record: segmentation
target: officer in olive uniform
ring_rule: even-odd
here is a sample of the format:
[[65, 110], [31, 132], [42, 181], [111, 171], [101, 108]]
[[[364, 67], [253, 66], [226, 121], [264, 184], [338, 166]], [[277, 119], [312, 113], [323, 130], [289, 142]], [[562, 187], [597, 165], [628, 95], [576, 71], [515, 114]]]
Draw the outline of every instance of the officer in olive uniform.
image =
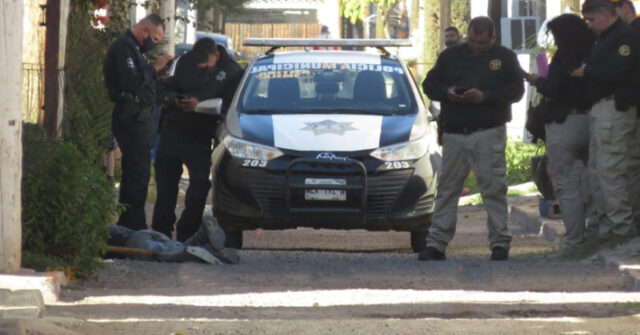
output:
[[156, 130], [151, 115], [151, 108], [156, 102], [156, 74], [166, 69], [171, 56], [163, 55], [156, 59], [154, 65], [150, 65], [142, 53], [154, 48], [165, 32], [162, 18], [156, 14], [151, 14], [141, 20], [114, 42], [108, 50], [103, 67], [104, 76], [109, 95], [115, 106], [112, 117], [112, 129], [122, 152], [122, 176], [120, 187], [119, 202], [125, 206], [125, 210], [119, 217], [118, 224], [136, 230], [147, 229], [144, 208], [150, 174], [150, 150]]
[[632, 222], [632, 206], [629, 199], [630, 193], [628, 169], [630, 162], [629, 148], [632, 143], [636, 126], [636, 109], [630, 95], [625, 93], [634, 77], [638, 55], [637, 40], [632, 29], [617, 17], [611, 0], [587, 0], [582, 7], [583, 16], [592, 31], [597, 34], [598, 38], [591, 55], [584, 65], [573, 71], [570, 75], [586, 77], [588, 97], [595, 103], [590, 111], [590, 120], [591, 134], [589, 148], [589, 170], [591, 191], [597, 212], [598, 240], [601, 248], [611, 247], [635, 236], [636, 232]]
[[177, 224], [177, 240], [184, 242], [197, 231], [201, 223], [206, 200], [211, 184], [209, 180], [211, 165], [212, 143], [217, 124], [222, 118], [193, 112], [198, 102], [215, 98], [223, 98], [223, 111], [227, 110], [244, 71], [229, 55], [222, 46], [217, 46], [212, 39], [204, 38], [197, 41], [192, 50], [178, 59], [174, 75], [159, 83], [159, 95], [164, 107], [161, 124], [161, 134], [154, 166], [157, 189], [157, 199], [154, 209], [152, 228], [170, 237], [176, 220], [175, 210], [177, 199], [179, 182], [183, 171], [183, 163], [187, 166], [189, 174], [189, 184], [185, 197], [185, 208]]
[[515, 53], [501, 46], [495, 45], [494, 23], [487, 17], [478, 17], [471, 20], [468, 29], [467, 42], [447, 48], [440, 55], [435, 66], [428, 74], [421, 86], [430, 99], [441, 101], [442, 109], [439, 119], [442, 132], [442, 159], [434, 214], [425, 249], [419, 256], [419, 260], [444, 260], [446, 247], [454, 236], [456, 225], [458, 200], [466, 177], [471, 169], [477, 177], [485, 207], [488, 213], [488, 228], [492, 260], [507, 260], [511, 237], [507, 227], [507, 211], [505, 173], [506, 124], [511, 118], [511, 104], [519, 100], [524, 92], [524, 85]]

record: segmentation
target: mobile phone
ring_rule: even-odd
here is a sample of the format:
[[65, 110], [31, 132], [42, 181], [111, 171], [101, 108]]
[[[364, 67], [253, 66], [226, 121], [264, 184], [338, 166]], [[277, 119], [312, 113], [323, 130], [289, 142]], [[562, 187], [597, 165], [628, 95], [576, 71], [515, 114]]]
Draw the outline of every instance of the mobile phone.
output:
[[470, 88], [463, 86], [456, 86], [454, 90], [454, 92], [458, 95], [462, 95]]

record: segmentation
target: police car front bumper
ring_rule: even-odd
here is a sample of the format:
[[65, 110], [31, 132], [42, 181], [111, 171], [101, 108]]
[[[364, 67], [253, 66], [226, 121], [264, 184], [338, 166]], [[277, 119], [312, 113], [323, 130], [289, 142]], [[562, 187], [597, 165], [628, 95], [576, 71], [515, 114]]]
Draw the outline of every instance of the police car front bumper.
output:
[[262, 168], [252, 166], [243, 159], [233, 158], [226, 152], [216, 168], [214, 187], [214, 212], [222, 227], [230, 230], [269, 229], [286, 229], [304, 226], [318, 228], [414, 231], [426, 229], [430, 223], [430, 216], [433, 211], [436, 187], [433, 156], [427, 155], [417, 160], [395, 166], [373, 159], [326, 160], [311, 158], [296, 159], [278, 158]]

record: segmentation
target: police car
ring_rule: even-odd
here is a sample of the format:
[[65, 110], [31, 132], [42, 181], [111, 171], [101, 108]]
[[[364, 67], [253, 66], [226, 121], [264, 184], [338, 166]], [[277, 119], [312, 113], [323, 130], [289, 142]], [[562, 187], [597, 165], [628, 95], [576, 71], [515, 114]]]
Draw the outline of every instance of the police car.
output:
[[[249, 65], [227, 113], [213, 157], [214, 181], [214, 213], [227, 236], [226, 247], [242, 247], [242, 231], [257, 229], [287, 229], [299, 227], [410, 231], [413, 251], [423, 250], [434, 204], [436, 187], [436, 176], [441, 156], [436, 137], [435, 123], [426, 109], [416, 84], [405, 65], [384, 48], [410, 45], [405, 40], [248, 39], [244, 45], [272, 47], [269, 51], [253, 60]], [[376, 47], [380, 52], [329, 50], [314, 50], [327, 47]], [[197, 111], [212, 113], [204, 102]], [[298, 47], [304, 50], [275, 51], [285, 47]], [[217, 103], [214, 113], [221, 108]]]

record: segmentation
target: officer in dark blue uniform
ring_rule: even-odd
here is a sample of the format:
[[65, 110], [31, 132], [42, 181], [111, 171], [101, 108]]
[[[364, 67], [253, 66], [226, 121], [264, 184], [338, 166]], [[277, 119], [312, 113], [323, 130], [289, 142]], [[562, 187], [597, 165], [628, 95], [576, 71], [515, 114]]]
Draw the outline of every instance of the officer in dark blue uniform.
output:
[[171, 236], [176, 219], [175, 212], [179, 183], [183, 170], [183, 164], [187, 166], [189, 174], [189, 184], [185, 197], [185, 208], [177, 224], [177, 240], [184, 241], [193, 235], [201, 224], [206, 200], [211, 184], [209, 180], [211, 165], [212, 142], [217, 124], [222, 118], [193, 112], [198, 102], [215, 98], [223, 98], [223, 111], [227, 110], [244, 71], [229, 55], [222, 46], [218, 46], [211, 38], [198, 39], [191, 51], [177, 59], [175, 74], [159, 84], [159, 95], [164, 104], [164, 109], [161, 122], [161, 135], [155, 162], [155, 175], [157, 187], [157, 199], [154, 209], [152, 228], [166, 235]]
[[598, 240], [601, 248], [612, 247], [635, 236], [635, 227], [632, 222], [632, 207], [630, 199], [630, 181], [628, 169], [631, 163], [629, 150], [633, 142], [636, 126], [636, 109], [633, 95], [628, 92], [636, 75], [640, 53], [635, 31], [617, 17], [613, 2], [609, 0], [586, 0], [581, 9], [590, 29], [599, 35], [590, 57], [580, 68], [572, 71], [571, 75], [585, 78], [587, 85], [587, 96], [593, 103], [590, 113], [590, 123], [589, 164], [590, 186], [597, 212]]
[[519, 100], [525, 91], [518, 61], [514, 52], [495, 44], [494, 24], [489, 17], [476, 17], [470, 21], [466, 43], [452, 46], [444, 50], [422, 84], [423, 89], [430, 99], [442, 102], [442, 111], [439, 117], [439, 126], [442, 132], [442, 163], [438, 182], [434, 213], [425, 249], [419, 256], [419, 260], [444, 260], [446, 247], [455, 235], [458, 201], [465, 180], [471, 169], [477, 177], [485, 207], [488, 213], [488, 223], [491, 259], [502, 261], [507, 259], [512, 237], [507, 228], [508, 209], [506, 199], [507, 186], [505, 182], [506, 166], [505, 154], [506, 140], [506, 124], [511, 118], [511, 104]]
[[[633, 220], [637, 232], [640, 233], [640, 174], [637, 172], [640, 167], [640, 107], [640, 97], [637, 92], [640, 92], [640, 66], [636, 66], [637, 71], [636, 78], [633, 85], [627, 89], [629, 96], [635, 97], [634, 101], [636, 104], [636, 128], [633, 140], [630, 149], [629, 179], [630, 185], [630, 197], [633, 214]], [[640, 42], [640, 19], [637, 14], [634, 4], [629, 0], [619, 0], [614, 3], [616, 13], [621, 20], [626, 23], [635, 30], [636, 36]]]
[[154, 48], [164, 34], [164, 20], [156, 14], [151, 14], [141, 20], [114, 42], [108, 50], [103, 67], [106, 85], [111, 99], [115, 104], [112, 119], [112, 129], [122, 152], [122, 178], [120, 186], [119, 202], [125, 206], [125, 210], [119, 217], [118, 224], [136, 230], [147, 229], [144, 208], [150, 174], [150, 150], [156, 130], [151, 114], [151, 107], [156, 103], [156, 74], [165, 70], [172, 56], [166, 55], [159, 56], [153, 65], [149, 64], [143, 53]]

